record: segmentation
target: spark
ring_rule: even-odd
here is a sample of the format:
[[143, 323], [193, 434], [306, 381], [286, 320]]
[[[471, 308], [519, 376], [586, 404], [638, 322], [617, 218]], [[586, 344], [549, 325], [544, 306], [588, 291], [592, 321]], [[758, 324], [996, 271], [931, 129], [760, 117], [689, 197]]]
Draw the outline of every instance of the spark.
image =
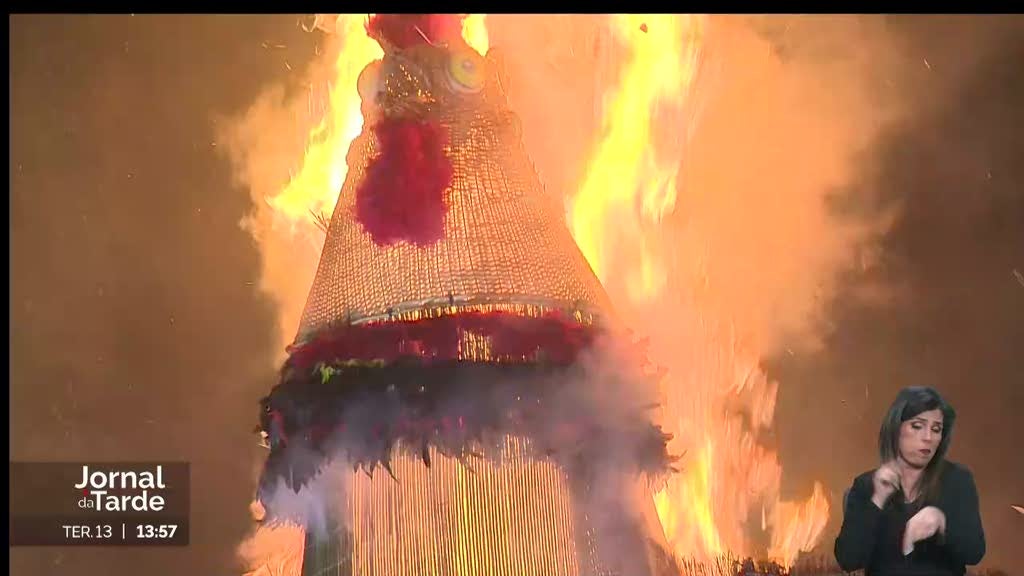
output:
[[927, 58], [924, 58], [923, 60], [924, 64], [928, 70], [930, 70], [932, 69], [929, 62], [928, 62]]
[[1013, 269], [1013, 273], [1017, 280], [1021, 285], [1022, 286], [1024, 286], [1024, 275], [1022, 275], [1017, 269]]

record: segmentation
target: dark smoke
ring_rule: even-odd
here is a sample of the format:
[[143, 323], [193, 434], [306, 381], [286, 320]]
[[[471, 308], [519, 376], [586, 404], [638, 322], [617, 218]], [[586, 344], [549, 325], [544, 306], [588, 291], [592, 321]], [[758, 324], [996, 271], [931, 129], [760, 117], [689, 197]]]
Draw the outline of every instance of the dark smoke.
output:
[[[864, 155], [862, 174], [849, 189], [835, 195], [834, 209], [841, 217], [864, 218], [895, 208], [899, 216], [878, 247], [878, 258], [847, 275], [829, 310], [826, 340], [820, 353], [777, 357], [770, 370], [781, 382], [777, 419], [781, 452], [787, 479], [822, 479], [830, 486], [835, 504], [856, 474], [877, 466], [876, 435], [884, 412], [900, 387], [917, 384], [935, 386], [960, 413], [949, 457], [973, 470], [980, 494], [989, 551], [982, 566], [1016, 570], [1020, 562], [1018, 546], [1024, 534], [1024, 518], [1010, 507], [1024, 501], [1024, 458], [1020, 458], [1020, 411], [1024, 406], [1024, 190], [1024, 81], [1019, 68], [1024, 59], [1024, 18], [902, 17], [885, 19], [888, 30], [902, 42], [899, 55], [901, 74], [883, 80], [915, 103], [907, 115]], [[842, 514], [838, 505], [819, 551], [829, 555]], [[787, 488], [801, 494], [807, 487], [793, 484]]]

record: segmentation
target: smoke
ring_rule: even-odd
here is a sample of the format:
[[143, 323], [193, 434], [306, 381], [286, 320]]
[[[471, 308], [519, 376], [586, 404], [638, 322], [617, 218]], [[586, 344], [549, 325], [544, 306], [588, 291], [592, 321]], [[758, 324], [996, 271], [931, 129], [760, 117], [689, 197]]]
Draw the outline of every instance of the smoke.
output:
[[[587, 484], [602, 462], [620, 469], [651, 474], [655, 478], [668, 471], [671, 459], [664, 451], [664, 437], [649, 422], [648, 414], [656, 405], [655, 379], [636, 366], [643, 366], [634, 349], [604, 337], [580, 354], [577, 363], [565, 368], [494, 364], [440, 363], [425, 366], [418, 362], [344, 370], [325, 383], [318, 372], [309, 380], [284, 382], [265, 400], [269, 414], [263, 427], [269, 431], [272, 453], [264, 475], [264, 503], [275, 516], [276, 479], [281, 478], [297, 491], [320, 468], [324, 453], [372, 473], [378, 466], [386, 468], [394, 451], [405, 450], [429, 465], [428, 446], [454, 458], [493, 458], [499, 462], [505, 455], [502, 446], [507, 435], [529, 439], [532, 457], [554, 459], [577, 480]], [[303, 447], [301, 433], [320, 427], [334, 431], [313, 450]], [[273, 415], [282, 414], [283, 429]]]
[[324, 235], [306, 219], [305, 210], [298, 222], [273, 209], [269, 201], [280, 194], [300, 167], [312, 128], [321, 121], [324, 110], [321, 98], [335, 74], [332, 64], [338, 53], [340, 41], [337, 36], [322, 36], [323, 46], [316, 49], [322, 56], [312, 59], [305, 73], [267, 85], [245, 111], [235, 116], [221, 118], [217, 124], [220, 149], [230, 162], [236, 186], [248, 190], [254, 208], [239, 224], [255, 239], [261, 259], [260, 289], [276, 304], [281, 354], [274, 360], [283, 361], [285, 347], [292, 342], [319, 259]]
[[[620, 267], [635, 262], [642, 252], [655, 255], [649, 265], [668, 279], [658, 294], [637, 297], [630, 289], [625, 268], [610, 270], [606, 286], [625, 320], [651, 341], [651, 359], [669, 371], [662, 390], [664, 424], [674, 435], [673, 452], [688, 451], [681, 464], [685, 472], [669, 490], [658, 511], [679, 554], [712, 555], [724, 552], [791, 555], [791, 548], [810, 549], [821, 536], [828, 506], [805, 481], [799, 493], [808, 500], [805, 506], [782, 501], [782, 467], [774, 451], [774, 409], [780, 384], [769, 378], [760, 364], [767, 356], [817, 349], [830, 328], [823, 314], [846, 270], [872, 265], [879, 238], [892, 223], [896, 210], [837, 215], [834, 201], [863, 170], [864, 155], [885, 129], [905, 114], [908, 102], [885, 82], [892, 72], [895, 40], [880, 19], [853, 17], [710, 17], [703, 42], [704, 57], [689, 125], [673, 127], [686, 145], [679, 162], [678, 191], [673, 212], [662, 222], [643, 221], [641, 215], [618, 214], [616, 230], [604, 231], [615, 251], [602, 259]], [[594, 64], [600, 50], [602, 17], [547, 19], [531, 27], [521, 16], [494, 16], [488, 19], [493, 44], [504, 49], [510, 70], [512, 107], [523, 119], [524, 139], [543, 179], [568, 200], [585, 173], [595, 137], [601, 135], [602, 101], [615, 89], [620, 62], [612, 58], [604, 69]], [[630, 237], [621, 230], [632, 217], [643, 233]], [[710, 521], [701, 520], [701, 502], [710, 502]], [[882, 289], [863, 296], [886, 297]]]
[[[570, 370], [545, 374], [527, 366], [513, 374], [501, 375], [495, 367], [482, 367], [476, 374], [471, 367], [424, 377], [440, 367], [418, 367], [404, 375], [420, 379], [401, 384], [402, 374], [383, 373], [380, 378], [395, 382], [391, 387], [362, 373], [355, 375], [367, 390], [349, 395], [343, 404], [326, 397], [306, 398], [346, 425], [315, 449], [298, 441], [298, 434], [271, 453], [259, 497], [266, 511], [262, 527], [239, 551], [250, 561], [266, 562], [274, 553], [259, 544], [273, 542], [268, 532], [278, 527], [297, 527], [324, 537], [328, 532], [328, 510], [333, 517], [331, 528], [351, 529], [352, 514], [353, 482], [356, 474], [386, 474], [399, 481], [392, 467], [399, 454], [422, 460], [425, 468], [439, 455], [457, 460], [469, 469], [480, 466], [517, 466], [524, 453], [509, 450], [508, 436], [527, 440], [527, 460], [554, 462], [569, 481], [577, 511], [588, 519], [602, 563], [636, 573], [648, 560], [648, 540], [662, 541], [650, 510], [643, 510], [641, 495], [663, 484], [670, 464], [662, 435], [648, 423], [657, 392], [635, 347], [624, 345], [621, 339], [600, 338]], [[277, 410], [301, 396], [292, 389], [290, 398], [269, 401]], [[358, 385], [334, 382], [330, 386], [348, 391]], [[298, 406], [284, 417], [286, 421], [304, 409]], [[276, 432], [271, 431], [271, 444], [277, 446]]]
[[[345, 460], [339, 459], [324, 468], [298, 491], [293, 490], [281, 481], [272, 484], [269, 492], [264, 494], [261, 503], [272, 508], [272, 514], [267, 514], [263, 520], [270, 527], [286, 524], [301, 526], [305, 532], [313, 535], [319, 539], [323, 539], [337, 529], [350, 529], [346, 498], [350, 493], [351, 467]], [[294, 457], [304, 458], [312, 462], [315, 457], [311, 452]], [[300, 445], [288, 450], [303, 450]]]
[[[886, 59], [893, 71], [885, 81], [911, 105], [861, 157], [862, 169], [837, 197], [836, 213], [849, 218], [871, 217], [882, 210], [898, 214], [880, 243], [872, 265], [849, 271], [827, 310], [831, 332], [818, 352], [773, 358], [772, 371], [785, 381], [779, 400], [780, 418], [793, 424], [780, 428], [779, 445], [798, 478], [814, 474], [827, 482], [837, 503], [855, 475], [878, 465], [874, 439], [889, 404], [904, 385], [933, 385], [956, 407], [959, 417], [949, 456], [972, 470], [979, 490], [988, 550], [983, 566], [1005, 569], [1019, 565], [1020, 517], [1010, 507], [1021, 498], [1018, 479], [1024, 476], [1024, 460], [1014, 457], [1018, 413], [1023, 401], [1020, 383], [1020, 342], [1024, 341], [1024, 290], [1014, 271], [1024, 272], [1024, 197], [1021, 186], [1021, 101], [1024, 90], [1018, 70], [1024, 51], [1022, 18], [933, 16], [881, 18], [897, 48]], [[837, 513], [821, 546], [827, 553], [842, 517]], [[885, 294], [887, 298], [863, 298], [863, 294]]]
[[[791, 483], [794, 493], [811, 496], [810, 481], [823, 472], [794, 456], [785, 460], [794, 472], [783, 484], [776, 438], [794, 434], [802, 421], [793, 408], [784, 412], [776, 434], [775, 395], [805, 407], [807, 402], [786, 394], [789, 381], [773, 382], [760, 366], [766, 357], [793, 357], [821, 350], [839, 327], [829, 305], [838, 297], [867, 304], [890, 304], [905, 291], [899, 280], [842, 285], [848, 274], [870, 274], [884, 256], [886, 235], [905, 212], [902, 202], [874, 202], [877, 190], [859, 184], [879, 166], [873, 147], [909, 116], [936, 107], [930, 88], [910, 87], [903, 79], [922, 77], [944, 61], [907, 51], [906, 37], [885, 18], [845, 16], [799, 17], [711, 17], [700, 90], [702, 104], [681, 160], [675, 212], [632, 242], [623, 241], [610, 261], [629, 260], [641, 244], [653, 248], [670, 279], [656, 299], [638, 302], [620, 282], [607, 286], [626, 320], [651, 338], [651, 357], [671, 372], [661, 396], [668, 399], [662, 414], [677, 437], [672, 451], [697, 451], [708, 436], [720, 443], [706, 462], [714, 475], [719, 534], [702, 544], [706, 549], [729, 548], [742, 552], [757, 535], [759, 503], [783, 515], [785, 501], [772, 506]], [[595, 134], [600, 134], [602, 100], [615, 79], [615, 68], [598, 70], [593, 57], [600, 51], [600, 16], [552, 16], [494, 15], [487, 18], [492, 44], [503, 51], [509, 67], [511, 108], [523, 119], [524, 141], [548, 189], [568, 200], [582, 179]], [[277, 124], [294, 128], [294, 109], [302, 104], [279, 91], [269, 93], [248, 113], [232, 149], [249, 150], [237, 165], [259, 207], [250, 228], [260, 241], [265, 268], [264, 287], [282, 303], [282, 329], [295, 325], [315, 263], [296, 266], [294, 245], [276, 236], [262, 197], [281, 188], [287, 168], [263, 157], [297, 158], [274, 148], [289, 146], [267, 136]], [[945, 58], [943, 87], [963, 79], [974, 63]], [[755, 486], [730, 484], [722, 478], [748, 473]], [[729, 493], [752, 488], [756, 498], [734, 500]], [[800, 547], [807, 548], [820, 538], [821, 530], [812, 530]], [[679, 489], [680, 498], [693, 496], [696, 484]], [[683, 463], [693, 472], [703, 461], [691, 457]], [[801, 395], [810, 398], [824, 385], [819, 382]], [[832, 372], [821, 377], [824, 383], [840, 377]], [[960, 46], [980, 38], [958, 38]]]
[[[877, 21], [850, 17], [713, 17], [708, 24], [698, 96], [700, 110], [694, 126], [676, 126], [678, 132], [691, 131], [689, 145], [680, 161], [679, 192], [673, 216], [644, 240], [656, 242], [673, 278], [669, 290], [675, 294], [703, 287], [702, 311], [727, 321], [736, 320], [758, 350], [767, 352], [817, 340], [819, 308], [833, 291], [837, 272], [870, 257], [870, 240], [886, 227], [888, 214], [866, 221], [839, 220], [830, 212], [832, 196], [847, 185], [859, 168], [860, 155], [901, 109], [878, 79], [886, 76], [884, 55], [892, 43]], [[595, 136], [600, 135], [601, 101], [615, 87], [617, 62], [613, 59], [606, 71], [595, 65], [594, 56], [601, 46], [601, 16], [538, 18], [496, 15], [488, 20], [494, 46], [502, 48], [510, 67], [511, 106], [523, 119], [525, 142], [547, 186], [569, 199], [582, 178]], [[611, 260], [636, 259], [638, 246], [627, 242]], [[609, 285], [622, 306], [632, 306], [624, 286]]]
[[706, 105], [683, 161], [676, 212], [664, 230], [677, 288], [694, 290], [702, 312], [725, 322], [733, 322], [752, 351], [765, 355], [788, 349], [816, 346], [820, 339], [822, 306], [830, 300], [841, 272], [870, 259], [874, 239], [889, 226], [889, 213], [862, 220], [836, 218], [830, 201], [860, 171], [863, 152], [900, 111], [899, 103], [887, 101], [872, 78], [883, 73], [888, 41], [880, 27], [861, 18], [807, 18], [713, 20], [708, 39], [712, 79]]

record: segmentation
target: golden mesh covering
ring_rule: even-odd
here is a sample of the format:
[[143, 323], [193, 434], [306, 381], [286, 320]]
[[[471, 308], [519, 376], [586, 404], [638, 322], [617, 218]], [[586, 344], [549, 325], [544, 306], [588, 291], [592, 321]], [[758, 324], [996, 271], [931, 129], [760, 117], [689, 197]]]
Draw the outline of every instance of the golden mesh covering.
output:
[[[605, 320], [610, 312], [607, 296], [565, 226], [560, 199], [545, 192], [524, 148], [519, 121], [507, 108], [498, 57], [488, 53], [484, 89], [473, 95], [444, 89], [445, 51], [428, 45], [385, 55], [376, 100], [379, 114], [412, 115], [442, 122], [451, 132], [446, 151], [453, 164], [453, 179], [446, 195], [445, 237], [431, 246], [419, 247], [406, 243], [378, 247], [356, 219], [356, 191], [378, 149], [369, 120], [348, 152], [349, 172], [331, 220], [317, 272], [300, 323], [297, 344], [334, 324], [418, 320], [468, 312], [502, 312], [537, 318], [558, 310], [582, 325]], [[394, 454], [391, 465], [399, 481], [381, 472], [353, 475], [349, 531], [343, 538], [344, 544], [311, 542], [302, 574], [322, 576], [510, 575], [597, 576], [593, 546], [565, 476], [552, 462], [531, 459], [518, 439], [506, 439], [507, 459], [500, 465], [475, 461], [472, 469], [431, 449], [431, 467], [403, 453]], [[461, 335], [459, 354], [465, 360], [495, 360], [487, 337], [468, 331]]]
[[[427, 98], [438, 105], [419, 110], [449, 127], [451, 134], [447, 150], [455, 172], [449, 189], [444, 238], [429, 247], [418, 247], [404, 242], [386, 247], [377, 246], [355, 218], [356, 189], [376, 151], [375, 138], [369, 126], [353, 141], [348, 155], [349, 173], [334, 211], [318, 268], [300, 323], [298, 343], [335, 322], [357, 323], [377, 319], [393, 319], [396, 313], [485, 305], [526, 305], [589, 315], [603, 313], [608, 307], [605, 293], [565, 226], [561, 203], [544, 190], [524, 148], [517, 118], [506, 108], [497, 71], [492, 73], [484, 93], [460, 100]], [[409, 76], [405, 65], [390, 64], [403, 81], [391, 80], [389, 103], [404, 94], [407, 101], [424, 103], [422, 83]], [[496, 66], [489, 54], [489, 66]], [[387, 56], [383, 68], [389, 69]]]
[[[464, 304], [439, 306], [428, 303], [414, 303], [403, 308], [395, 308], [386, 316], [364, 318], [365, 321], [407, 322], [468, 313], [501, 313], [530, 318], [543, 318], [554, 312], [560, 312], [566, 321], [573, 321], [582, 326], [592, 326], [598, 319], [594, 314], [579, 310], [568, 311], [561, 308], [522, 303], [503, 302], [482, 304], [469, 302]], [[527, 357], [515, 357], [494, 354], [491, 348], [490, 335], [477, 333], [470, 329], [460, 328], [460, 340], [457, 359], [471, 361], [512, 362], [535, 362], [544, 356], [545, 352], [539, 349]], [[407, 353], [418, 353], [414, 348], [402, 350]]]
[[524, 454], [525, 443], [509, 437], [504, 441], [505, 461], [499, 465], [474, 459], [471, 467], [431, 451], [432, 467], [426, 467], [419, 459], [405, 455], [396, 456], [393, 467], [397, 481], [381, 471], [369, 477], [361, 472], [352, 476], [349, 504], [349, 531], [329, 541], [308, 541], [302, 574], [309, 576], [432, 576], [436, 575], [595, 576], [606, 572], [595, 568], [595, 556], [586, 531], [578, 528], [582, 519], [575, 507], [565, 475], [550, 463], [533, 460]]

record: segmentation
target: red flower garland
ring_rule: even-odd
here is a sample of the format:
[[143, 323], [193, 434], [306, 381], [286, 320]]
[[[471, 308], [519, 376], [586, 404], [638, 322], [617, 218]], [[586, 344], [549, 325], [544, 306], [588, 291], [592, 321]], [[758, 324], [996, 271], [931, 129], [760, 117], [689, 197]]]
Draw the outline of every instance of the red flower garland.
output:
[[558, 313], [553, 313], [540, 317], [527, 317], [506, 313], [469, 312], [461, 314], [407, 322], [382, 322], [358, 326], [348, 326], [327, 332], [307, 343], [289, 348], [288, 366], [302, 370], [321, 362], [367, 361], [378, 360], [390, 362], [402, 357], [417, 356], [427, 360], [452, 360], [458, 358], [459, 343], [462, 333], [467, 331], [490, 337], [492, 353], [498, 357], [523, 358], [541, 350], [547, 361], [559, 364], [570, 364], [581, 351], [592, 343], [596, 334], [593, 327], [579, 324]]
[[373, 128], [379, 142], [379, 153], [368, 165], [365, 177], [356, 190], [356, 218], [378, 245], [388, 245], [404, 240], [417, 245], [429, 245], [443, 237], [445, 216], [447, 209], [445, 193], [452, 181], [454, 166], [443, 150], [448, 138], [446, 129], [437, 123], [401, 118], [387, 118], [378, 122]]

